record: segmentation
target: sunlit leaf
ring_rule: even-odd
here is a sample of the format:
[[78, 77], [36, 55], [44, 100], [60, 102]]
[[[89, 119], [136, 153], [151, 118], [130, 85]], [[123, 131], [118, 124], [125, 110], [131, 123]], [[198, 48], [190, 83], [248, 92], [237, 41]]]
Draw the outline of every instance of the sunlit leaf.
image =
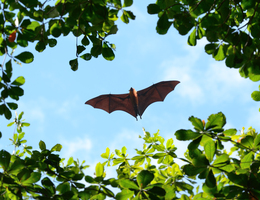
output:
[[46, 150], [46, 145], [42, 140], [39, 142], [39, 146], [42, 151], [45, 150]]
[[205, 143], [204, 147], [206, 158], [209, 160], [210, 164], [213, 160], [214, 155], [216, 150], [215, 147], [215, 142], [211, 139], [212, 140], [208, 140], [206, 144]]
[[12, 85], [20, 86], [24, 84], [25, 82], [25, 78], [23, 76], [19, 76], [19, 77], [15, 79], [12, 83]]

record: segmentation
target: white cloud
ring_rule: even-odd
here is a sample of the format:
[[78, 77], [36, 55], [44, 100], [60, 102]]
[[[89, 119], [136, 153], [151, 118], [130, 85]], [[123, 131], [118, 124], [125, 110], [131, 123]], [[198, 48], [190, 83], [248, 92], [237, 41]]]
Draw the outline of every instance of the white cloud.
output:
[[69, 119], [70, 114], [73, 110], [73, 109], [77, 108], [77, 107], [79, 104], [79, 97], [77, 96], [74, 97], [70, 99], [67, 99], [62, 102], [57, 106], [56, 113], [63, 117], [63, 118], [68, 119]]
[[67, 151], [61, 153], [65, 155], [62, 157], [65, 157], [67, 159], [71, 156], [75, 157], [77, 151], [78, 154], [78, 151], [84, 151], [84, 155], [87, 155], [86, 152], [90, 152], [90, 151], [92, 148], [92, 143], [90, 139], [86, 136], [84, 138], [78, 137], [73, 138], [68, 140], [63, 138], [62, 140], [61, 138], [60, 144], [64, 145], [63, 146], [63, 149]]
[[200, 44], [199, 47], [189, 50], [185, 50], [185, 55], [172, 58], [171, 60], [164, 61], [161, 65], [161, 67], [164, 71], [164, 79], [167, 80], [173, 79], [174, 80], [180, 80], [181, 82], [176, 92], [180, 94], [184, 98], [188, 99], [193, 104], [202, 104], [208, 101], [210, 101], [216, 104], [219, 104], [227, 101], [236, 100], [248, 101], [250, 99], [250, 95], [245, 95], [244, 91], [253, 91], [253, 85], [252, 81], [242, 78], [239, 73], [237, 69], [231, 69], [226, 67], [224, 62], [216, 62], [213, 58], [205, 59], [201, 59], [205, 53]]

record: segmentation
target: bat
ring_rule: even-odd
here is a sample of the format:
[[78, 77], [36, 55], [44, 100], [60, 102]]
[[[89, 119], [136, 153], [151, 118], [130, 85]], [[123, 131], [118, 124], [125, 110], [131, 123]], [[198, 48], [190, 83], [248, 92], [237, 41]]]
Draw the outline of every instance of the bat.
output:
[[88, 100], [85, 104], [89, 104], [95, 108], [98, 108], [104, 110], [109, 113], [117, 110], [121, 110], [127, 112], [138, 120], [137, 118], [138, 114], [142, 120], [142, 115], [147, 107], [151, 104], [158, 101], [163, 101], [168, 94], [173, 91], [176, 85], [180, 83], [179, 81], [162, 81], [151, 86], [145, 89], [138, 91], [131, 87], [128, 94], [111, 94], [101, 95], [92, 99]]

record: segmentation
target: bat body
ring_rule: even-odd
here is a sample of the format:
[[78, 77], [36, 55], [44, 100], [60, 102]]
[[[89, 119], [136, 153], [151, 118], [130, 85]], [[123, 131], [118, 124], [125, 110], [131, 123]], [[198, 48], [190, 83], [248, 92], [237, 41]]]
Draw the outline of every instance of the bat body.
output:
[[124, 111], [128, 113], [137, 119], [138, 114], [141, 117], [147, 107], [151, 104], [158, 101], [163, 101], [168, 94], [169, 93], [174, 90], [175, 86], [181, 82], [177, 81], [162, 81], [151, 86], [143, 90], [137, 91], [133, 88], [130, 88], [129, 93], [125, 94], [113, 94], [101, 95], [89, 100], [84, 104], [88, 104], [96, 108], [102, 109], [110, 113], [116, 110], [120, 110]]

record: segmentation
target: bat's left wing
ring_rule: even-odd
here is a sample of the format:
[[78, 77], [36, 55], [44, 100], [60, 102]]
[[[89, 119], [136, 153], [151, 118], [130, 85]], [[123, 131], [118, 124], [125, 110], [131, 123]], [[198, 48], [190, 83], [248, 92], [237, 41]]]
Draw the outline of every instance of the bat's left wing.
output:
[[157, 83], [145, 89], [138, 91], [138, 99], [139, 101], [138, 108], [140, 116], [142, 116], [143, 113], [148, 106], [153, 103], [159, 101], [163, 101], [168, 94], [169, 93], [174, 90], [175, 86], [181, 82], [178, 81], [164, 81]]
[[126, 112], [135, 117], [136, 117], [136, 114], [133, 106], [131, 102], [129, 94], [108, 94], [106, 95], [101, 95], [92, 99], [88, 100], [85, 104], [88, 104], [94, 107], [94, 108], [98, 108], [104, 110], [109, 113], [110, 113], [117, 110], [121, 110]]

